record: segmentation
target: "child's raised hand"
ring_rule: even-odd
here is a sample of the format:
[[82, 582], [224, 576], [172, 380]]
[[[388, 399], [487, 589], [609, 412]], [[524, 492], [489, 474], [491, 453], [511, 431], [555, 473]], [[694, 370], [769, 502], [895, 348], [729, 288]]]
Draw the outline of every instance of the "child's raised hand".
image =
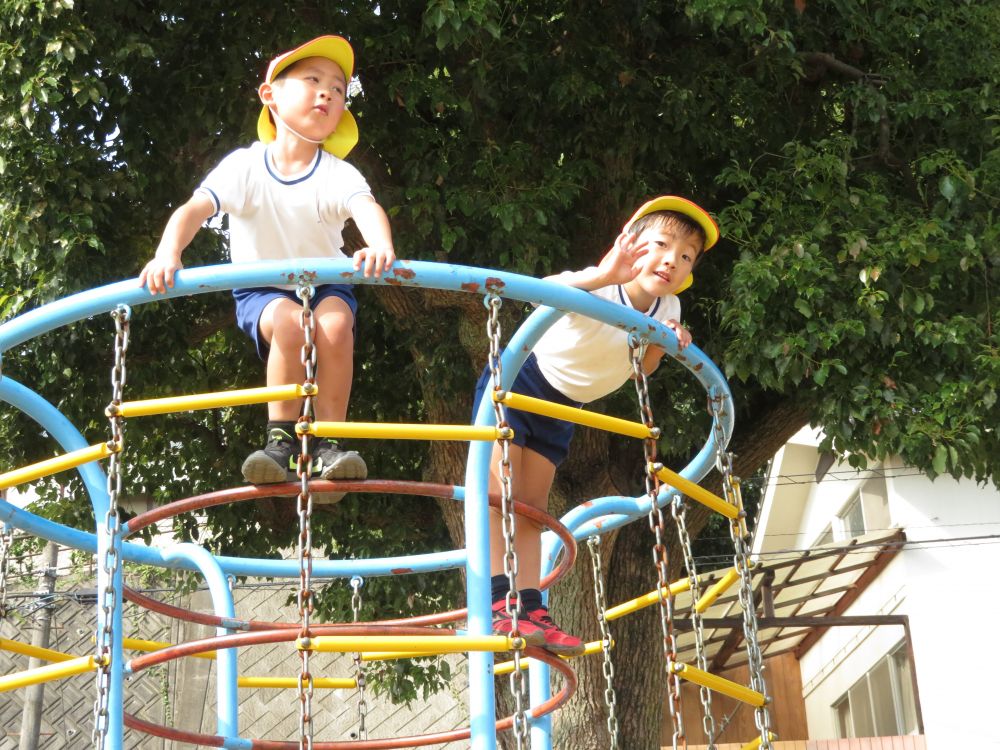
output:
[[622, 284], [633, 280], [638, 274], [641, 268], [642, 259], [648, 252], [648, 243], [644, 241], [640, 242], [635, 234], [623, 232], [616, 239], [614, 244], [598, 264], [598, 270], [606, 279], [608, 284]]
[[667, 319], [664, 323], [669, 329], [673, 330], [678, 340], [678, 348], [681, 350], [685, 349], [692, 341], [691, 333], [675, 319]]
[[374, 248], [366, 247], [355, 252], [353, 256], [354, 263], [353, 267], [355, 271], [361, 270], [363, 265], [363, 275], [370, 278], [373, 274], [376, 278], [380, 278], [382, 274], [391, 268], [395, 260], [394, 250], [390, 247], [384, 247]]
[[166, 293], [167, 288], [174, 288], [174, 274], [184, 267], [179, 259], [163, 258], [155, 256], [145, 266], [140, 273], [138, 281], [140, 287], [147, 286], [149, 292], [152, 296], [161, 293]]

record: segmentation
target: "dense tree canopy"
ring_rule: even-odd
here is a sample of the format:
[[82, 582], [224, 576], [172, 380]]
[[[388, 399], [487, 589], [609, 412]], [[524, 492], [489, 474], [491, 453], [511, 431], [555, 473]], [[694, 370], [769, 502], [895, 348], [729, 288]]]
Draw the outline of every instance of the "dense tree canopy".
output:
[[[271, 55], [319, 33], [344, 33], [357, 49], [359, 85], [352, 103], [362, 140], [352, 157], [391, 214], [399, 257], [479, 265], [538, 275], [595, 261], [637, 204], [655, 193], [687, 194], [717, 214], [724, 239], [705, 259], [682, 303], [695, 340], [729, 374], [739, 408], [735, 449], [741, 473], [750, 474], [793, 432], [808, 422], [824, 426], [833, 450], [876, 459], [894, 453], [930, 472], [997, 480], [1000, 323], [994, 300], [1000, 269], [996, 213], [1000, 207], [1000, 7], [995, 2], [903, 0], [772, 3], [761, 0], [465, 2], [460, 1], [299, 3], [176, 0], [162, 8], [134, 0], [0, 1], [0, 315], [4, 320], [67, 294], [134, 276], [152, 253], [166, 218], [223, 154], [253, 138], [257, 84]], [[460, 421], [467, 417], [474, 374], [484, 361], [482, 305], [463, 296], [363, 291], [352, 414], [359, 419]], [[230, 300], [216, 294], [136, 309], [128, 389], [146, 396], [256, 385], [264, 376], [248, 344], [232, 331]], [[223, 410], [130, 425], [129, 489], [166, 500], [231, 485], [242, 456], [260, 439], [260, 412]], [[105, 429], [109, 322], [95, 319], [3, 353], [3, 371], [54, 401], [94, 441]], [[352, 497], [317, 520], [329, 554], [365, 556], [449, 547], [444, 525], [409, 521], [437, 515], [432, 503]], [[554, 504], [634, 488], [638, 453], [583, 430]], [[708, 420], [695, 385], [678, 366], [665, 365], [654, 380], [665, 454], [678, 464], [704, 441]], [[273, 527], [283, 508], [275, 505], [214, 511], [207, 529], [185, 529], [220, 551], [265, 554], [290, 535], [246, 535], [247, 522]], [[372, 450], [372, 475], [461, 482], [461, 453], [396, 444]], [[0, 426], [5, 467], [51, 455], [54, 447], [28, 420], [8, 410]], [[611, 596], [648, 590], [649, 582], [631, 580], [646, 556], [641, 529], [622, 532], [612, 563]], [[459, 584], [441, 578], [383, 591], [390, 608], [433, 609], [454, 598]], [[654, 738], [658, 712], [636, 681], [629, 748]], [[224, 262], [226, 249], [217, 229], [201, 233], [185, 256], [186, 265]], [[46, 514], [89, 526], [87, 503], [46, 503]], [[628, 416], [636, 408], [624, 392], [599, 407]], [[588, 730], [567, 747], [600, 746]], [[571, 607], [563, 615], [571, 624], [584, 615]], [[453, 534], [457, 510], [443, 510]]]

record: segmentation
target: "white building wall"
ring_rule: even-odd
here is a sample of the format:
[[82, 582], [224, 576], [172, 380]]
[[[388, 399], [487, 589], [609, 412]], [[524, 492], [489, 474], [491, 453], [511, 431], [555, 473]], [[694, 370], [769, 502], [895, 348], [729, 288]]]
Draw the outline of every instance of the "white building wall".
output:
[[[973, 481], [940, 477], [932, 483], [925, 475], [907, 472], [898, 462], [886, 465], [887, 473], [904, 475], [888, 479], [890, 525], [904, 528], [908, 542], [902, 550], [845, 615], [902, 614], [909, 616], [924, 729], [928, 750], [953, 750], [957, 748], [1000, 749], [1000, 723], [996, 722], [995, 684], [1000, 673], [1000, 654], [994, 634], [1000, 621], [996, 576], [1000, 561], [1000, 538], [988, 538], [1000, 535], [1000, 494], [993, 485], [977, 486]], [[904, 638], [900, 625], [858, 628], [832, 627], [800, 661], [810, 738], [831, 739], [837, 736], [833, 705], [850, 687]], [[832, 519], [857, 487], [845, 483], [819, 483], [810, 498], [806, 524], [820, 531], [823, 512]]]

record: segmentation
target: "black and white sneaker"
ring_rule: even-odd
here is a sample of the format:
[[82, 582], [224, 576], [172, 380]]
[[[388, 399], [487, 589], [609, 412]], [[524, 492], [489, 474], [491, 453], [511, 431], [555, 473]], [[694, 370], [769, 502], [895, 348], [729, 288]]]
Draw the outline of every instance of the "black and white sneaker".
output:
[[242, 464], [242, 474], [247, 481], [254, 485], [278, 483], [295, 480], [297, 463], [301, 448], [298, 440], [282, 428], [272, 428], [268, 435], [268, 441], [265, 447], [252, 453]]
[[358, 452], [343, 450], [336, 441], [322, 438], [317, 441], [314, 458], [314, 472], [318, 473], [319, 478], [328, 480], [335, 479], [341, 479], [362, 480], [367, 478], [367, 467], [365, 462]]

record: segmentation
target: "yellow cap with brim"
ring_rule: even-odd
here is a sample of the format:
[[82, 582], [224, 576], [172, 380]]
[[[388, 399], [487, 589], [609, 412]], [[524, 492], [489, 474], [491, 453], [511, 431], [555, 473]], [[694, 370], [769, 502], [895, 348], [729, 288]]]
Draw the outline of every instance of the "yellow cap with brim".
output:
[[[269, 65], [265, 82], [272, 83], [281, 72], [298, 61], [312, 57], [321, 57], [331, 60], [339, 66], [345, 75], [345, 82], [349, 83], [353, 74], [354, 62], [353, 49], [347, 40], [339, 36], [325, 35], [316, 38], [275, 58]], [[324, 150], [340, 158], [344, 158], [358, 142], [359, 136], [357, 122], [349, 110], [345, 109], [335, 131], [321, 145]], [[258, 118], [257, 129], [258, 138], [265, 144], [275, 140], [277, 132], [268, 107], [264, 105]]]
[[[720, 232], [716, 223], [706, 211], [693, 202], [678, 196], [660, 196], [645, 203], [639, 208], [623, 227], [623, 231], [628, 231], [634, 222], [644, 216], [657, 211], [675, 211], [684, 215], [696, 222], [705, 234], [705, 242], [702, 251], [707, 251], [716, 244], [720, 236]], [[676, 290], [675, 294], [684, 291], [693, 284], [693, 274], [689, 274], [684, 283]]]

